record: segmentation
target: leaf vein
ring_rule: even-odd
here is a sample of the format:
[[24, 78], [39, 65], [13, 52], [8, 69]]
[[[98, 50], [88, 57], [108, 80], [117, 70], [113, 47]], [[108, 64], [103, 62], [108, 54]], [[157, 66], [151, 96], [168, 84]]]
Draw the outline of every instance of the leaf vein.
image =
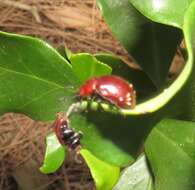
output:
[[54, 82], [47, 80], [46, 80], [42, 78], [40, 78], [35, 75], [31, 75], [16, 71], [8, 69], [1, 67], [0, 68], [1, 69], [4, 71], [17, 74], [20, 75], [27, 76], [25, 77], [33, 78], [37, 80], [42, 81], [42, 82], [50, 84], [59, 88], [64, 88], [64, 87]]
[[58, 89], [59, 88], [56, 88], [52, 89], [42, 94], [41, 95], [34, 98], [27, 102], [18, 108], [21, 109], [35, 101], [39, 100], [40, 99], [46, 95], [47, 95], [54, 91]]
[[175, 146], [188, 157], [189, 157], [192, 162], [194, 162], [194, 161], [186, 151], [179, 146], [178, 145], [174, 140], [167, 136], [158, 129], [155, 129], [158, 134], [159, 132], [159, 136], [160, 135], [164, 138], [168, 140], [171, 144]]

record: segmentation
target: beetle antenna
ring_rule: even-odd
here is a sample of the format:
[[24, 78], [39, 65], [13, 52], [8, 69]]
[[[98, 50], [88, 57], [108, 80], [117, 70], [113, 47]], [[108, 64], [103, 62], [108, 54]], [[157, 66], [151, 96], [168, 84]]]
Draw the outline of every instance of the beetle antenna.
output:
[[78, 87], [71, 85], [68, 85], [64, 86], [64, 89], [71, 92], [75, 92], [78, 91]]

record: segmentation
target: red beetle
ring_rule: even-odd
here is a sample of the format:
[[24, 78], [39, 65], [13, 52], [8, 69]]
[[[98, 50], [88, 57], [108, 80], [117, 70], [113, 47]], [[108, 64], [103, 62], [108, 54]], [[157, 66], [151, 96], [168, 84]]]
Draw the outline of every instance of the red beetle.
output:
[[77, 151], [81, 147], [80, 142], [81, 137], [82, 137], [81, 133], [79, 133], [75, 132], [72, 128], [69, 127], [69, 122], [67, 117], [63, 114], [59, 113], [57, 116], [57, 118], [53, 125], [56, 135], [61, 144], [65, 144], [70, 150], [75, 150]]
[[132, 84], [129, 83], [124, 79], [120, 77], [113, 75], [109, 75], [105, 76], [95, 77], [87, 81], [80, 87], [79, 94], [80, 97], [83, 98], [94, 97], [92, 96], [98, 95], [102, 98], [109, 101], [111, 103], [121, 108], [130, 109], [134, 108], [136, 104], [136, 93], [134, 89]]

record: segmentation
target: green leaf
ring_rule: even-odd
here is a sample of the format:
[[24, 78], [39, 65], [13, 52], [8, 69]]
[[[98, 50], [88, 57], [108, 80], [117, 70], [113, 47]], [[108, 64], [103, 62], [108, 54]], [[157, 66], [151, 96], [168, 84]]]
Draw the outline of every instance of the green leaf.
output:
[[[98, 126], [100, 136], [106, 137], [117, 145], [123, 150], [133, 156], [138, 148], [137, 148], [140, 141], [144, 139], [144, 134], [143, 130], [148, 129], [154, 125], [156, 121], [166, 116], [174, 115], [178, 115], [185, 111], [182, 107], [187, 105], [187, 101], [182, 101], [186, 98], [188, 101], [189, 90], [186, 91], [186, 86], [188, 86], [189, 77], [192, 76], [191, 73], [194, 60], [193, 56], [194, 54], [194, 27], [194, 7], [195, 5], [191, 5], [185, 17], [184, 28], [184, 33], [187, 47], [188, 51], [188, 60], [182, 72], [176, 80], [159, 95], [143, 103], [137, 105], [135, 109], [131, 110], [120, 110], [126, 114], [133, 114], [137, 115], [144, 114], [143, 118], [140, 116], [133, 117], [121, 120], [119, 116], [109, 116], [108, 113], [105, 119], [99, 112], [95, 112], [94, 116], [90, 113], [91, 117], [88, 117], [87, 120], [90, 121], [93, 125], [89, 125], [89, 128], [94, 128], [92, 127], [95, 123], [95, 126]], [[94, 155], [103, 160], [107, 160], [110, 164], [111, 163], [115, 164], [115, 160], [116, 162], [122, 164], [128, 163], [126, 162], [122, 161], [111, 159], [111, 155], [102, 154], [98, 154], [102, 148], [97, 149], [93, 150], [92, 146], [93, 141], [91, 139], [91, 143], [89, 142], [85, 144], [85, 140], [83, 143]], [[127, 145], [128, 143], [134, 147], [134, 151], [129, 149], [125, 148], [125, 144]], [[125, 138], [126, 140], [125, 133], [130, 139], [125, 143]], [[112, 131], [108, 130], [110, 126], [112, 126]], [[127, 130], [122, 126], [129, 126]], [[144, 115], [147, 113], [154, 113], [150, 115]], [[111, 148], [105, 147], [106, 151]], [[139, 134], [138, 132], [142, 131], [143, 134]], [[187, 95], [182, 97], [180, 94]], [[142, 129], [138, 128], [142, 125]], [[86, 134], [89, 135], [94, 136], [90, 134]], [[106, 130], [106, 126], [108, 127]], [[133, 140], [137, 139], [137, 141]], [[134, 134], [131, 136], [129, 135]]]
[[[78, 73], [78, 78], [73, 72], [72, 67], [65, 59], [47, 44], [39, 40], [32, 38], [19, 35], [10, 34], [1, 32], [0, 35], [0, 75], [1, 80], [0, 87], [0, 113], [11, 112], [19, 112], [27, 115], [34, 119], [41, 120], [53, 120], [57, 112], [66, 111], [72, 102], [76, 92], [74, 92], [70, 89], [70, 85], [77, 88], [81, 82], [77, 79], [84, 73]], [[121, 150], [119, 146], [110, 140], [107, 140], [99, 130], [99, 126], [90, 122], [88, 123], [85, 118], [81, 117], [85, 121], [80, 127], [80, 121], [71, 126], [83, 132], [84, 137], [83, 140], [85, 146], [94, 150], [98, 157], [107, 160], [111, 163], [116, 163], [119, 165], [125, 165], [133, 160], [132, 156], [127, 151]], [[98, 61], [94, 61], [93, 63], [90, 63], [94, 75], [109, 74], [105, 72], [110, 72], [110, 67], [105, 66], [104, 70], [104, 65]], [[94, 143], [91, 143], [91, 139], [94, 142], [93, 135], [91, 134], [101, 134], [99, 139]], [[105, 146], [109, 147], [107, 151], [101, 151]], [[115, 159], [113, 156], [115, 153], [119, 155]], [[92, 124], [93, 128], [87, 128]], [[108, 124], [106, 131], [110, 128]], [[81, 67], [78, 63], [76, 66]], [[46, 152], [50, 152], [49, 148]], [[64, 101], [59, 99], [64, 98]], [[75, 121], [77, 118], [75, 114]], [[54, 151], [55, 147], [51, 150]], [[51, 163], [48, 158], [48, 162]]]
[[195, 144], [195, 123], [175, 120], [168, 119], [164, 119], [153, 129], [148, 138], [145, 145], [146, 154], [148, 158], [152, 168], [154, 174], [155, 180], [155, 190], [161, 190], [194, 190], [195, 186], [195, 148], [194, 150]]
[[186, 11], [190, 5], [193, 1], [194, 0], [173, 0], [175, 1], [169, 0], [155, 0], [157, 1], [149, 0], [129, 0], [142, 14], [154, 21], [157, 22], [161, 23], [166, 24], [177, 27], [182, 28], [184, 20], [184, 16]]
[[[67, 110], [75, 96], [76, 90], [71, 89], [77, 89], [81, 83], [78, 79], [83, 77], [83, 67], [86, 64], [74, 64], [74, 69], [78, 71], [78, 66], [82, 71], [77, 73], [77, 77], [72, 69], [72, 66], [50, 46], [42, 41], [34, 38], [0, 32], [0, 81], [1, 79], [0, 88], [0, 114], [8, 112], [15, 112], [24, 113], [34, 119], [41, 120], [53, 120], [57, 112]], [[83, 55], [83, 59], [88, 60], [87, 64], [90, 65], [91, 76], [108, 74], [111, 72], [111, 68], [95, 60], [96, 59], [89, 55]]]
[[[0, 108], [0, 113], [2, 114], [8, 112], [17, 112], [24, 113], [34, 119], [41, 120], [52, 120], [58, 111], [66, 110], [70, 104], [73, 93], [70, 89], [64, 87], [67, 86], [78, 86], [78, 81], [72, 70], [71, 65], [50, 46], [42, 41], [34, 38], [0, 32]], [[65, 96], [67, 101], [60, 101]]]
[[142, 15], [130, 4], [129, 0], [98, 0], [98, 4], [101, 10], [106, 21], [113, 33], [117, 38], [134, 58], [137, 62], [147, 74], [156, 86], [159, 87], [164, 83], [172, 60], [175, 53], [177, 45], [179, 44], [182, 37], [181, 31], [175, 28], [152, 22], [152, 21], [146, 18]]
[[[148, 109], [146, 110], [150, 110], [150, 108], [156, 108], [150, 111], [152, 112], [156, 110], [157, 110], [161, 107], [162, 107], [170, 101], [170, 100], [176, 104], [183, 104], [184, 106], [184, 110], [178, 110], [182, 112], [182, 119], [185, 119], [195, 121], [195, 102], [194, 95], [195, 97], [194, 91], [195, 93], [194, 87], [195, 77], [194, 63], [195, 47], [194, 43], [195, 39], [194, 40], [195, 26], [194, 22], [195, 16], [195, 2], [193, 1], [180, 1], [180, 3], [174, 1], [175, 5], [179, 4], [177, 7], [176, 5], [174, 9], [168, 9], [171, 14], [175, 11], [180, 12], [180, 8], [183, 7], [181, 13], [180, 18], [179, 18], [176, 13], [175, 17], [170, 17], [174, 19], [177, 18], [178, 20], [178, 26], [182, 27], [184, 34], [188, 55], [188, 59], [186, 64], [185, 67], [182, 72], [176, 80], [171, 86], [164, 90], [164, 92], [159, 95], [145, 104], [140, 105], [140, 109], [141, 108], [138, 112], [142, 110], [143, 112], [142, 108], [148, 105]], [[168, 3], [171, 8], [170, 4], [174, 3], [174, 2], [169, 1], [161, 1], [164, 3]], [[181, 92], [186, 94], [185, 95], [178, 98], [178, 95], [182, 93]], [[134, 1], [134, 3], [138, 3], [141, 7], [140, 1]], [[155, 15], [154, 16], [154, 17], [150, 19], [157, 21]], [[167, 14], [166, 10], [162, 10], [159, 11], [165, 11], [162, 13]], [[159, 14], [158, 18], [162, 19], [161, 14]], [[177, 101], [173, 101], [173, 99], [176, 99], [177, 97]], [[149, 10], [148, 14], [151, 13]], [[185, 6], [180, 6], [183, 4]], [[166, 19], [163, 21], [166, 21], [167, 23]], [[156, 104], [155, 102], [156, 99]]]
[[[148, 117], [124, 118], [123, 116], [111, 114], [107, 113], [107, 114], [100, 112], [91, 110], [89, 113], [84, 113], [83, 115], [75, 114], [71, 115], [70, 120], [70, 127], [75, 129], [75, 131], [79, 131], [83, 133], [83, 137], [81, 140], [81, 144], [82, 148], [87, 150], [91, 152], [96, 158], [105, 162], [111, 165], [114, 165], [118, 167], [124, 167], [132, 163], [137, 156], [143, 144], [142, 144], [150, 129], [155, 121], [155, 119]], [[48, 162], [52, 163], [52, 161], [50, 162], [48, 157]]]
[[[25, 114], [34, 119], [43, 120], [53, 120], [57, 112], [66, 111], [72, 102], [75, 96], [75, 92], [70, 89], [70, 85], [77, 88], [81, 82], [78, 78], [83, 78], [83, 72], [77, 73], [78, 76], [75, 75], [71, 65], [59, 54], [47, 44], [39, 40], [32, 38], [19, 35], [8, 34], [2, 32], [0, 35], [0, 73], [1, 77], [0, 90], [0, 113], [11, 112], [20, 112]], [[80, 130], [83, 134], [82, 145], [90, 150], [97, 157], [109, 163], [119, 166], [123, 166], [128, 164], [134, 160], [134, 157], [140, 144], [139, 140], [132, 138], [132, 141], [136, 143], [136, 145], [129, 148], [126, 147], [129, 140], [128, 132], [126, 133], [126, 137], [117, 139], [117, 137], [120, 133], [118, 129], [113, 136], [116, 139], [107, 139], [108, 134], [112, 125], [109, 120], [117, 121], [118, 117], [104, 115], [102, 118], [96, 117], [96, 112], [92, 112], [95, 117], [100, 119], [101, 123], [95, 123], [91, 117], [86, 118], [82, 116], [73, 115], [71, 120], [76, 121], [71, 123], [71, 127], [75, 128], [77, 132]], [[80, 56], [93, 61], [89, 62], [91, 74], [95, 76], [98, 75], [109, 74], [111, 68], [87, 55], [80, 55]], [[127, 126], [128, 119], [124, 123], [119, 121], [123, 121], [123, 117], [119, 116], [119, 120], [114, 124]], [[74, 65], [75, 69], [77, 66], [83, 68], [82, 63]], [[125, 128], [124, 133], [128, 131], [128, 128]], [[118, 145], [118, 141], [122, 141]], [[100, 151], [106, 148], [105, 151]], [[59, 100], [63, 98], [66, 100]], [[51, 163], [48, 158], [48, 162]], [[118, 155], [114, 157], [113, 155]]]
[[185, 37], [188, 53], [188, 60], [187, 64], [191, 66], [191, 74], [187, 84], [190, 88], [188, 90], [188, 94], [190, 94], [186, 97], [185, 97], [187, 101], [184, 102], [184, 103], [188, 109], [188, 111], [184, 116], [185, 119], [191, 120], [195, 121], [195, 98], [194, 100], [195, 94], [195, 71], [194, 67], [195, 63], [195, 42], [194, 44], [195, 38], [195, 25], [194, 21], [195, 17], [195, 2], [192, 2], [185, 15], [184, 20], [184, 27], [183, 25]]
[[142, 155], [134, 164], [128, 167], [123, 171], [117, 184], [114, 188], [113, 190], [153, 190], [153, 182], [149, 169], [145, 155]]
[[[149, 113], [154, 113], [161, 110], [162, 108], [168, 112], [171, 107], [177, 105], [182, 107], [186, 109], [176, 109], [171, 113], [178, 115], [182, 114], [188, 119], [194, 120], [195, 110], [194, 96], [194, 92], [195, 70], [193, 69], [194, 61], [195, 47], [194, 43], [195, 39], [194, 40], [195, 26], [194, 22], [195, 16], [195, 3], [193, 2], [186, 13], [184, 20], [184, 24], [183, 28], [185, 40], [187, 48], [188, 54], [188, 59], [183, 70], [177, 78], [171, 85], [164, 89], [161, 93], [146, 101], [142, 103], [138, 103], [134, 109], [130, 110], [120, 110], [121, 114], [128, 115], [137, 115]], [[187, 112], [184, 115], [183, 112]], [[105, 107], [107, 111], [107, 107], [105, 106]], [[189, 101], [182, 101], [187, 100]]]
[[95, 111], [91, 110], [88, 112], [81, 115], [77, 114], [73, 114], [70, 118], [70, 124], [76, 131], [80, 131], [84, 134], [81, 140], [81, 144], [83, 148], [88, 150], [95, 156], [99, 159], [116, 166], [124, 167], [132, 163], [137, 156], [139, 151], [143, 144], [144, 140], [157, 118], [152, 118], [149, 116], [125, 117], [120, 115], [102, 112], [101, 109]]
[[58, 140], [55, 134], [53, 133], [51, 133], [51, 134], [47, 136], [46, 142], [47, 148], [46, 146], [46, 151], [44, 160], [43, 164], [40, 168], [40, 171], [46, 174], [52, 173], [56, 171], [63, 163], [66, 155], [66, 152], [65, 147], [61, 146], [61, 145]]
[[78, 54], [73, 54], [70, 58], [71, 63], [73, 68], [73, 70], [75, 73], [75, 75], [79, 77], [80, 84], [82, 84], [87, 80], [93, 77], [94, 76], [100, 76], [104, 75], [111, 74], [112, 70], [111, 67], [110, 67], [103, 63], [99, 61], [93, 56], [87, 53], [82, 53]]
[[72, 53], [67, 47], [61, 46], [58, 48], [57, 47], [57, 51], [69, 62], [70, 62], [70, 58], [72, 55]]
[[119, 177], [120, 172], [120, 168], [113, 165], [111, 165], [103, 161], [98, 159], [86, 149], [82, 149], [80, 152], [82, 156], [83, 156], [89, 167], [92, 175], [94, 179], [96, 186], [97, 190], [112, 190], [113, 187], [116, 183]]

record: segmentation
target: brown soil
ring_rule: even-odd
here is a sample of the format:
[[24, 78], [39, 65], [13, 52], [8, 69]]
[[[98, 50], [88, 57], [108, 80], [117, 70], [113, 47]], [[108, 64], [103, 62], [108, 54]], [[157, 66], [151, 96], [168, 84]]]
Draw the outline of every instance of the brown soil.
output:
[[73, 51], [78, 52], [110, 52], [115, 53], [122, 56], [126, 59], [127, 54], [124, 50], [119, 44], [112, 36], [107, 26], [104, 22], [94, 0], [25, 0], [21, 0], [16, 2], [9, 0], [0, 0], [0, 26], [1, 30], [28, 35], [39, 37], [47, 41], [56, 47], [62, 46], [66, 46]]
[[65, 189], [69, 190], [76, 189], [93, 189], [94, 185], [88, 169], [85, 164], [77, 164], [74, 159], [74, 155], [69, 155], [69, 157], [59, 171], [52, 175], [45, 175], [40, 173], [38, 169], [41, 164], [43, 160], [43, 155], [45, 148], [45, 138], [48, 133], [52, 130], [49, 123], [45, 123], [34, 121], [24, 116], [17, 114], [7, 114], [1, 117], [0, 124], [0, 132], [1, 136], [0, 141], [1, 146], [0, 165], [0, 174], [1, 178], [0, 183], [0, 189], [16, 189], [16, 182], [20, 185], [22, 189]]

